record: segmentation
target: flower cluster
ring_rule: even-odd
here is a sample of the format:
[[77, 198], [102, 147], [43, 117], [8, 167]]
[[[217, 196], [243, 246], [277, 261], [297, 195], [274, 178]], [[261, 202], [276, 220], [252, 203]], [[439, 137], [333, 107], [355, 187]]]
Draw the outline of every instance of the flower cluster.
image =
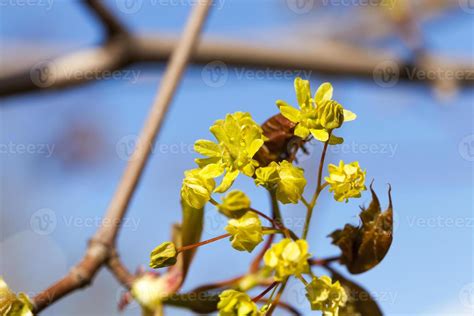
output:
[[291, 241], [293, 240], [286, 238], [277, 243], [272, 245], [272, 247], [264, 254], [264, 262], [266, 267], [275, 271], [275, 280], [280, 281], [284, 280], [287, 276], [298, 276], [309, 272], [309, 266], [307, 261], [311, 255], [308, 252], [308, 243], [304, 240]]
[[343, 108], [343, 106], [336, 101], [332, 100], [333, 92], [333, 86], [329, 83], [323, 83], [317, 90], [313, 99], [311, 96], [310, 82], [297, 77], [294, 84], [299, 108], [299, 110], [291, 106], [287, 103], [281, 100], [277, 101], [281, 114], [291, 121], [297, 124], [294, 132], [296, 136], [306, 139], [310, 134], [320, 141], [324, 142], [329, 141], [330, 144], [339, 144], [343, 142], [343, 139], [332, 134], [333, 130], [341, 127], [344, 122], [355, 120], [356, 115], [350, 111]]
[[27, 295], [23, 293], [16, 294], [10, 290], [8, 286], [0, 276], [0, 314], [6, 316], [33, 316], [32, 309], [33, 309], [33, 305]]
[[[325, 143], [318, 170], [316, 188], [310, 200], [303, 196], [307, 182], [303, 169], [295, 166], [292, 161], [276, 159], [261, 167], [254, 156], [263, 147], [268, 151], [270, 140], [264, 136], [262, 127], [257, 124], [248, 113], [237, 112], [217, 121], [209, 128], [216, 140], [199, 140], [195, 142], [195, 151], [205, 157], [194, 160], [199, 167], [185, 172], [181, 193], [185, 212], [194, 212], [192, 216], [183, 216], [187, 219], [199, 217], [195, 232], [183, 231], [192, 240], [178, 250], [173, 242], [166, 242], [155, 248], [151, 254], [150, 265], [153, 269], [173, 265], [183, 257], [178, 254], [228, 237], [233, 248], [239, 251], [252, 252], [263, 241], [264, 235], [281, 234], [285, 237], [272, 243], [275, 236], [270, 238], [253, 262], [248, 274], [230, 282], [224, 282], [226, 288], [219, 296], [217, 307], [221, 316], [258, 316], [270, 313], [276, 308], [287, 281], [294, 276], [305, 285], [307, 298], [313, 310], [321, 311], [325, 316], [337, 316], [341, 307], [345, 306], [348, 296], [339, 281], [333, 283], [329, 276], [316, 277], [309, 266], [325, 260], [311, 260], [307, 239], [311, 218], [321, 192], [327, 187], [337, 201], [341, 202], [361, 196], [365, 188], [365, 173], [356, 162], [345, 164], [342, 160], [338, 166], [329, 164], [327, 178], [323, 174], [327, 146], [342, 143], [343, 139], [334, 135], [333, 131], [341, 127], [345, 122], [354, 120], [357, 116], [333, 99], [333, 86], [329, 83], [323, 83], [312, 97], [309, 81], [297, 77], [294, 83], [299, 110], [280, 100], [277, 101], [281, 114], [295, 124], [288, 136], [304, 144], [311, 136]], [[132, 287], [132, 295], [146, 308], [152, 310], [161, 307], [165, 289], [159, 278], [144, 277], [137, 280]], [[252, 202], [246, 194], [239, 190], [229, 190], [240, 173], [253, 179], [256, 185], [263, 187], [271, 194], [272, 216], [251, 207]], [[227, 220], [226, 234], [200, 241], [203, 208], [210, 201]], [[284, 225], [280, 204], [300, 203], [307, 207], [305, 221], [301, 236]], [[271, 284], [260, 294], [252, 299], [246, 292], [256, 287]], [[220, 204], [211, 196], [216, 193], [225, 193]], [[267, 303], [259, 310], [257, 303], [266, 296]], [[270, 227], [262, 226], [261, 217], [270, 223]], [[216, 179], [222, 176], [221, 184], [216, 184]], [[193, 227], [194, 222], [187, 222], [188, 227]], [[307, 281], [308, 275], [312, 281]]]
[[334, 199], [340, 202], [345, 201], [347, 202], [349, 198], [357, 198], [361, 197], [361, 192], [366, 190], [365, 181], [365, 177], [366, 171], [362, 171], [358, 162], [353, 162], [349, 164], [346, 164], [341, 160], [338, 166], [331, 164], [328, 166], [329, 172], [329, 177], [324, 178], [330, 186], [330, 191], [334, 193]]
[[344, 289], [337, 280], [334, 284], [329, 276], [323, 276], [319, 278], [315, 277], [306, 287], [307, 294], [306, 295], [311, 305], [312, 310], [317, 310], [322, 311], [324, 316], [337, 316], [339, 312], [339, 308], [345, 305], [347, 299], [347, 295]]
[[277, 199], [284, 204], [292, 203], [296, 204], [300, 200], [307, 182], [305, 178], [303, 169], [295, 167], [295, 166], [287, 161], [282, 161], [281, 163], [271, 162], [268, 166], [257, 169], [256, 174], [255, 183], [264, 187], [271, 191], [275, 190]]

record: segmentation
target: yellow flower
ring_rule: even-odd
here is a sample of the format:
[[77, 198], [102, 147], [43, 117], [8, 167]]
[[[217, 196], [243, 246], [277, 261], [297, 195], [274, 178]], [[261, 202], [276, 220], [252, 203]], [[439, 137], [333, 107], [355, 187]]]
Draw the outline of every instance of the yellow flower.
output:
[[306, 182], [303, 169], [296, 167], [287, 161], [283, 161], [278, 164], [275, 162], [270, 163], [268, 166], [259, 168], [257, 169], [255, 183], [265, 187], [269, 190], [275, 190], [277, 199], [284, 204], [292, 203], [296, 204], [300, 200], [305, 188]]
[[33, 316], [32, 309], [33, 309], [33, 305], [27, 295], [23, 293], [20, 293], [17, 295], [9, 289], [7, 284], [4, 281], [0, 276], [0, 315], [5, 316]]
[[298, 276], [309, 271], [309, 266], [307, 261], [310, 256], [308, 252], [308, 245], [306, 241], [301, 239], [293, 242], [290, 238], [286, 238], [277, 243], [272, 245], [270, 249], [266, 251], [264, 258], [265, 266], [270, 269], [275, 271], [275, 281], [282, 281], [287, 277], [293, 275]]
[[338, 166], [331, 164], [328, 166], [329, 172], [329, 177], [325, 177], [325, 180], [329, 183], [331, 192], [334, 192], [334, 199], [340, 202], [344, 201], [347, 202], [349, 198], [356, 198], [360, 197], [362, 191], [366, 190], [365, 179], [366, 171], [361, 169], [357, 161], [349, 164], [346, 164], [341, 160]]
[[311, 305], [311, 310], [317, 310], [322, 311], [324, 316], [337, 316], [339, 312], [339, 308], [344, 306], [347, 300], [347, 295], [344, 289], [340, 284], [339, 281], [332, 283], [331, 277], [323, 276], [319, 278], [315, 277], [306, 287], [307, 294], [306, 295]]
[[181, 192], [181, 196], [184, 201], [189, 205], [194, 208], [199, 209], [203, 208], [206, 203], [210, 200], [212, 192], [215, 186], [215, 182], [212, 178], [203, 176], [200, 169], [196, 169], [185, 171], [185, 177], [182, 184]]
[[145, 315], [151, 314], [157, 310], [163, 308], [162, 300], [168, 296], [167, 289], [167, 280], [151, 274], [145, 274], [134, 281], [131, 288], [131, 293], [134, 298], [140, 305], [143, 309]]
[[196, 163], [202, 168], [201, 173], [204, 177], [215, 178], [225, 173], [222, 183], [215, 189], [215, 192], [223, 193], [229, 189], [238, 175], [242, 173], [248, 176], [253, 176], [258, 163], [253, 157], [264, 143], [265, 138], [262, 129], [252, 118], [249, 113], [237, 112], [233, 114], [228, 114], [224, 120], [217, 120], [210, 130], [217, 140], [217, 143], [207, 140], [199, 140], [195, 142], [194, 150], [208, 158], [204, 158], [196, 159]]
[[239, 219], [230, 219], [225, 229], [231, 236], [230, 240], [233, 248], [240, 251], [245, 251], [252, 252], [255, 247], [263, 240], [263, 234], [261, 222], [257, 214], [249, 211]]
[[224, 290], [219, 296], [220, 300], [218, 304], [219, 316], [255, 316], [259, 315], [259, 312], [257, 306], [246, 293], [241, 292], [233, 290]]
[[150, 267], [156, 269], [171, 266], [175, 264], [177, 260], [177, 254], [178, 256], [177, 250], [173, 242], [164, 242], [155, 248], [151, 253], [150, 263]]
[[294, 134], [299, 137], [305, 139], [311, 134], [317, 139], [323, 142], [329, 141], [330, 144], [335, 144], [342, 143], [343, 139], [331, 134], [332, 130], [340, 127], [346, 121], [351, 121], [355, 119], [356, 115], [350, 111], [345, 109], [337, 102], [332, 100], [333, 92], [333, 88], [331, 84], [326, 82], [320, 85], [313, 98], [311, 98], [310, 82], [297, 77], [294, 82], [296, 94], [299, 106], [299, 110], [291, 106], [282, 100], [278, 100], [277, 104], [280, 109], [282, 115], [291, 121], [297, 124], [295, 128]]
[[251, 202], [250, 200], [244, 192], [238, 190], [234, 190], [229, 193], [222, 199], [223, 203], [217, 206], [219, 211], [226, 216], [230, 218], [239, 218], [243, 216], [247, 211], [250, 208]]

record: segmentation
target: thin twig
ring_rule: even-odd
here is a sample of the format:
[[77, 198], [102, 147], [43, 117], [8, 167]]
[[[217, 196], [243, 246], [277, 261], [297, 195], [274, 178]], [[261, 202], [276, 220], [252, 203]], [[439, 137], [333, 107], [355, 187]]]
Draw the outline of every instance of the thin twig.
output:
[[[105, 222], [113, 224], [100, 227], [93, 238], [82, 261], [72, 269], [69, 274], [33, 298], [34, 312], [37, 313], [61, 298], [77, 289], [89, 284], [93, 279], [98, 270], [111, 258], [111, 253], [114, 247], [121, 222], [144, 169], [156, 136], [159, 131], [168, 108], [188, 62], [192, 51], [197, 41], [211, 4], [211, 0], [198, 2], [192, 12], [181, 39], [172, 55], [156, 97], [133, 154], [127, 165], [126, 169], [105, 215]], [[124, 276], [120, 274], [120, 279]]]

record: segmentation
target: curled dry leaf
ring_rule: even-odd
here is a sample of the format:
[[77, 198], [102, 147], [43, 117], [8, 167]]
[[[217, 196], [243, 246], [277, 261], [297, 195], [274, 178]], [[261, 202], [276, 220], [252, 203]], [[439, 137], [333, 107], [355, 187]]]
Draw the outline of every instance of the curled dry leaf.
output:
[[389, 206], [383, 213], [378, 198], [371, 185], [372, 201], [368, 208], [361, 207], [362, 211], [360, 214], [361, 223], [359, 227], [348, 224], [345, 225], [344, 229], [335, 231], [329, 235], [333, 239], [332, 243], [340, 248], [342, 252], [340, 262], [345, 265], [351, 273], [356, 274], [362, 273], [371, 269], [381, 262], [387, 253], [391, 245], [393, 236], [393, 213], [391, 195], [391, 187], [388, 192], [389, 200]]

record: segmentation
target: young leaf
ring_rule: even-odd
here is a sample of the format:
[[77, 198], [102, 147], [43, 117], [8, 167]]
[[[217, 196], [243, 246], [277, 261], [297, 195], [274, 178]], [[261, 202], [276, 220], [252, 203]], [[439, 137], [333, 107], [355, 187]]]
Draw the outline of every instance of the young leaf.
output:
[[381, 310], [377, 303], [366, 290], [357, 284], [345, 278], [333, 269], [330, 269], [333, 281], [339, 281], [344, 288], [348, 297], [346, 305], [339, 310], [339, 315], [342, 316], [366, 315], [375, 316], [379, 316], [383, 315]]
[[361, 225], [358, 227], [348, 224], [341, 230], [337, 230], [329, 235], [333, 239], [332, 243], [341, 249], [342, 253], [340, 262], [345, 265], [351, 273], [356, 274], [362, 273], [371, 269], [381, 262], [387, 253], [392, 243], [393, 227], [393, 214], [391, 196], [391, 188], [388, 192], [389, 198], [389, 205], [386, 211], [382, 212], [378, 198], [371, 186], [372, 200], [368, 208], [361, 208], [362, 212], [360, 213]]

